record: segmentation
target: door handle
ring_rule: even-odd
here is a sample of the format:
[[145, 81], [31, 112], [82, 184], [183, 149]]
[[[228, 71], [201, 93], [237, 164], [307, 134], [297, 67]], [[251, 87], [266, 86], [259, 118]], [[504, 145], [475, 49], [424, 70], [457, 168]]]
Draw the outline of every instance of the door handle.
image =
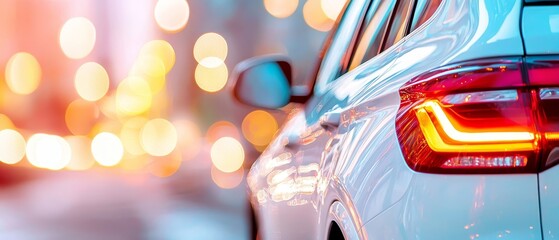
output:
[[340, 125], [341, 117], [341, 112], [339, 111], [335, 111], [331, 112], [328, 112], [323, 115], [320, 119], [320, 126], [324, 128], [334, 127], [338, 127]]

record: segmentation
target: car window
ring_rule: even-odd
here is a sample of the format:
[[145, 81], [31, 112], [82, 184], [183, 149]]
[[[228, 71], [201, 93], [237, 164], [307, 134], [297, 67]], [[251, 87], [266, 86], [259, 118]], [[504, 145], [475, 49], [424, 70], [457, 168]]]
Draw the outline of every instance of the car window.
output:
[[380, 53], [381, 43], [387, 28], [390, 16], [396, 4], [396, 0], [379, 0], [372, 3], [365, 17], [365, 22], [363, 30], [358, 39], [358, 43], [353, 54], [349, 68], [351, 70]]
[[349, 57], [359, 30], [366, 7], [366, 5], [371, 1], [365, 0], [355, 0], [349, 2], [344, 12], [338, 20], [338, 23], [327, 41], [326, 41], [323, 58], [320, 64], [316, 77], [316, 82], [314, 92], [315, 95], [321, 95], [325, 90], [327, 85], [344, 73], [347, 68], [345, 58]]
[[414, 13], [410, 32], [414, 30], [420, 26], [424, 23], [433, 15], [436, 10], [440, 5], [442, 1], [443, 0], [417, 0], [415, 12]]
[[398, 1], [398, 3], [389, 25], [389, 29], [388, 34], [386, 40], [383, 44], [383, 50], [387, 49], [393, 45], [407, 35], [411, 21], [414, 4], [415, 0], [401, 0], [403, 1]]

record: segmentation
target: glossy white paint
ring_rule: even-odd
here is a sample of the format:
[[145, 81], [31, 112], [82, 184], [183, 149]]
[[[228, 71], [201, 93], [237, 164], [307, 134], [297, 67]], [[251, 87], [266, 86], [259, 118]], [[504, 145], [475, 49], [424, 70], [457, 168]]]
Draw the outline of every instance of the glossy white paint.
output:
[[[261, 236], [265, 239], [326, 239], [331, 221], [338, 222], [347, 239], [459, 239], [468, 238], [491, 239], [500, 237], [512, 239], [528, 239], [541, 238], [538, 205], [537, 175], [441, 175], [416, 173], [409, 168], [404, 161], [395, 130], [395, 119], [400, 103], [399, 88], [412, 78], [430, 69], [461, 61], [498, 56], [522, 56], [524, 52], [519, 26], [522, 0], [495, 1], [491, 0], [445, 0], [431, 20], [389, 49], [336, 80], [319, 85], [322, 94], [311, 99], [307, 105], [293, 111], [278, 136], [257, 161], [249, 173], [248, 182], [252, 195], [252, 203], [258, 215]], [[339, 124], [324, 124], [324, 115], [341, 112]]]
[[559, 183], [559, 165], [547, 170], [540, 174], [540, 180], [539, 184], [541, 211], [542, 231], [545, 239], [555, 239], [559, 238], [559, 185], [556, 183]]
[[533, 239], [541, 239], [541, 229], [539, 215], [538, 202], [537, 179], [537, 175], [499, 175], [474, 177], [470, 176], [462, 176], [423, 174], [414, 174], [411, 184], [403, 199], [366, 223], [362, 230], [367, 239]]
[[522, 31], [525, 43], [526, 53], [531, 55], [538, 54], [544, 54], [559, 53], [559, 6], [529, 6], [524, 8], [522, 19]]

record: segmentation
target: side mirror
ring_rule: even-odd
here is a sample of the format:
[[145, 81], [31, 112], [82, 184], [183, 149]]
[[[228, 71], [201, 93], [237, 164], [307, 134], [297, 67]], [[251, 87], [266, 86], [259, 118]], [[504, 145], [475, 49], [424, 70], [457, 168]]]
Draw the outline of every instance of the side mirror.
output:
[[291, 98], [292, 71], [291, 66], [287, 59], [281, 56], [267, 56], [248, 59], [238, 64], [233, 71], [231, 77], [231, 81], [233, 85], [233, 92], [236, 99], [245, 104], [257, 107], [272, 109], [280, 108], [288, 104]]

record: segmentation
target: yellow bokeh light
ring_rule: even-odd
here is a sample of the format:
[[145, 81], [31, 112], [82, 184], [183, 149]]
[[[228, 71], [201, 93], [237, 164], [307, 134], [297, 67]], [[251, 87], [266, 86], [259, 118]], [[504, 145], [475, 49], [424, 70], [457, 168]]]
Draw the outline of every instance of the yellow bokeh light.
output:
[[336, 20], [338, 16], [347, 2], [347, 0], [320, 0], [321, 9], [329, 19], [334, 20]]
[[178, 137], [177, 131], [173, 124], [168, 121], [164, 119], [159, 118], [148, 121], [144, 126], [141, 131], [141, 144], [145, 152], [153, 156], [165, 156], [171, 153], [175, 149], [177, 145]]
[[210, 153], [212, 162], [217, 169], [223, 172], [229, 173], [237, 171], [243, 165], [245, 156], [243, 147], [239, 141], [233, 138], [229, 137], [224, 137], [219, 139], [212, 145]]
[[91, 21], [86, 18], [82, 17], [77, 17], [69, 19], [65, 22], [60, 32], [59, 39], [60, 46], [63, 52], [68, 58], [75, 59], [81, 59], [85, 57], [90, 54], [94, 47], [96, 39], [96, 31], [95, 27]]
[[279, 18], [285, 18], [291, 16], [296, 10], [298, 6], [299, 2], [298, 0], [264, 0], [264, 6], [267, 11], [273, 16]]
[[146, 154], [142, 147], [140, 139], [141, 135], [141, 131], [142, 127], [146, 124], [148, 120], [142, 117], [133, 117], [135, 118], [128, 119], [123, 125], [119, 135], [122, 142], [125, 150], [130, 154], [135, 155], [139, 155]]
[[5, 73], [5, 77], [8, 88], [13, 92], [17, 94], [26, 95], [31, 93], [35, 91], [40, 83], [41, 77], [41, 68], [36, 58], [32, 55], [28, 53], [24, 52], [20, 52], [13, 55], [9, 60], [6, 67]]
[[195, 80], [198, 86], [203, 90], [209, 92], [216, 92], [224, 88], [227, 82], [228, 76], [228, 70], [225, 64], [221, 63], [218, 67], [213, 68], [209, 68], [204, 66], [200, 64], [196, 66], [195, 73]]
[[152, 101], [152, 93], [149, 84], [142, 78], [133, 76], [127, 78], [120, 83], [117, 89], [116, 96], [116, 103], [117, 111], [125, 115], [136, 115], [141, 114], [145, 112], [151, 107]]
[[71, 159], [71, 150], [70, 146], [66, 140], [59, 136], [39, 133], [31, 136], [27, 143], [26, 152], [28, 161], [35, 167], [53, 170], [58, 170], [62, 169], [68, 165]]
[[262, 146], [258, 145], [253, 145], [254, 149], [257, 151], [262, 153], [267, 147], [269, 145], [260, 145]]
[[182, 30], [186, 25], [188, 21], [190, 12], [189, 10], [189, 6], [186, 0], [159, 0], [156, 4], [154, 12], [154, 16], [157, 23], [159, 27], [166, 31], [171, 32], [176, 32]]
[[225, 121], [218, 121], [213, 124], [209, 127], [207, 131], [206, 136], [207, 141], [212, 142], [214, 142], [223, 137], [231, 137], [237, 139], [241, 137], [239, 132], [237, 128], [233, 123]]
[[276, 119], [269, 113], [261, 110], [257, 110], [248, 114], [244, 119], [242, 123], [242, 130], [243, 134], [248, 141], [255, 145], [260, 146], [264, 146], [268, 144], [272, 139], [274, 135], [278, 129], [278, 125]]
[[226, 173], [222, 172], [213, 166], [211, 169], [211, 176], [214, 183], [219, 187], [223, 189], [231, 189], [235, 188], [241, 184], [243, 179], [244, 179], [244, 169], [242, 168], [234, 172], [230, 173]]
[[26, 144], [25, 140], [22, 135], [18, 132], [14, 130], [10, 129], [5, 129], [0, 131], [0, 161], [7, 164], [15, 164], [22, 160], [25, 154], [26, 148]]
[[321, 0], [308, 0], [305, 4], [303, 8], [303, 14], [305, 22], [311, 27], [316, 30], [324, 32], [328, 31], [333, 27], [334, 21], [328, 17], [322, 9], [321, 4]]
[[9, 117], [5, 115], [0, 113], [0, 130], [7, 129], [14, 129], [15, 127], [13, 123]]
[[166, 81], [165, 76], [166, 72], [164, 63], [160, 58], [150, 55], [141, 55], [137, 60], [134, 65], [130, 74], [132, 76], [137, 76], [142, 78], [146, 80], [154, 94], [161, 91], [165, 85]]
[[143, 45], [143, 46], [140, 52], [140, 57], [145, 56], [150, 56], [155, 57], [161, 60], [165, 67], [166, 73], [170, 71], [173, 67], [175, 63], [175, 52], [171, 44], [164, 40], [153, 40]]
[[108, 118], [113, 119], [118, 119], [119, 115], [116, 108], [116, 93], [114, 92], [110, 92], [112, 93], [108, 94], [103, 98], [99, 101], [97, 103], [100, 110], [102, 114]]
[[91, 130], [88, 136], [94, 136], [100, 133], [105, 132], [109, 132], [115, 134], [115, 135], [120, 132], [122, 127], [122, 123], [120, 121], [116, 121], [111, 119], [103, 119], [99, 121], [98, 121]]
[[95, 160], [101, 165], [108, 167], [117, 165], [122, 159], [124, 152], [122, 143], [119, 138], [115, 135], [111, 133], [107, 132], [101, 132], [95, 136], [91, 144], [91, 151]]
[[100, 112], [98, 107], [95, 103], [86, 101], [87, 100], [78, 99], [69, 104], [66, 110], [65, 117], [66, 126], [71, 133], [75, 135], [85, 135], [89, 134], [91, 130], [97, 122], [99, 118]]
[[[203, 35], [199, 37], [195, 43], [193, 53], [196, 61], [200, 64], [205, 64], [209, 61], [204, 59], [213, 57], [225, 61], [228, 54], [228, 46], [226, 40], [220, 35], [213, 32], [203, 34]], [[212, 68], [212, 64], [205, 67]]]
[[76, 91], [80, 97], [86, 100], [91, 101], [96, 101], [102, 98], [107, 92], [109, 88], [109, 77], [104, 67], [97, 63], [93, 62], [87, 62], [79, 67], [76, 72], [74, 82]]
[[201, 65], [207, 68], [216, 68], [225, 63], [224, 62], [222, 59], [221, 59], [217, 57], [206, 57], [200, 61], [200, 65]]
[[91, 141], [88, 137], [82, 136], [69, 136], [64, 139], [69, 143], [71, 150], [71, 161], [67, 164], [66, 169], [77, 171], [80, 171], [90, 169], [94, 165], [95, 161], [92, 154], [91, 149]]
[[119, 164], [119, 168], [124, 170], [127, 171], [134, 172], [143, 171], [146, 166], [151, 159], [151, 156], [145, 155], [133, 155], [129, 154], [125, 153], [122, 160]]

